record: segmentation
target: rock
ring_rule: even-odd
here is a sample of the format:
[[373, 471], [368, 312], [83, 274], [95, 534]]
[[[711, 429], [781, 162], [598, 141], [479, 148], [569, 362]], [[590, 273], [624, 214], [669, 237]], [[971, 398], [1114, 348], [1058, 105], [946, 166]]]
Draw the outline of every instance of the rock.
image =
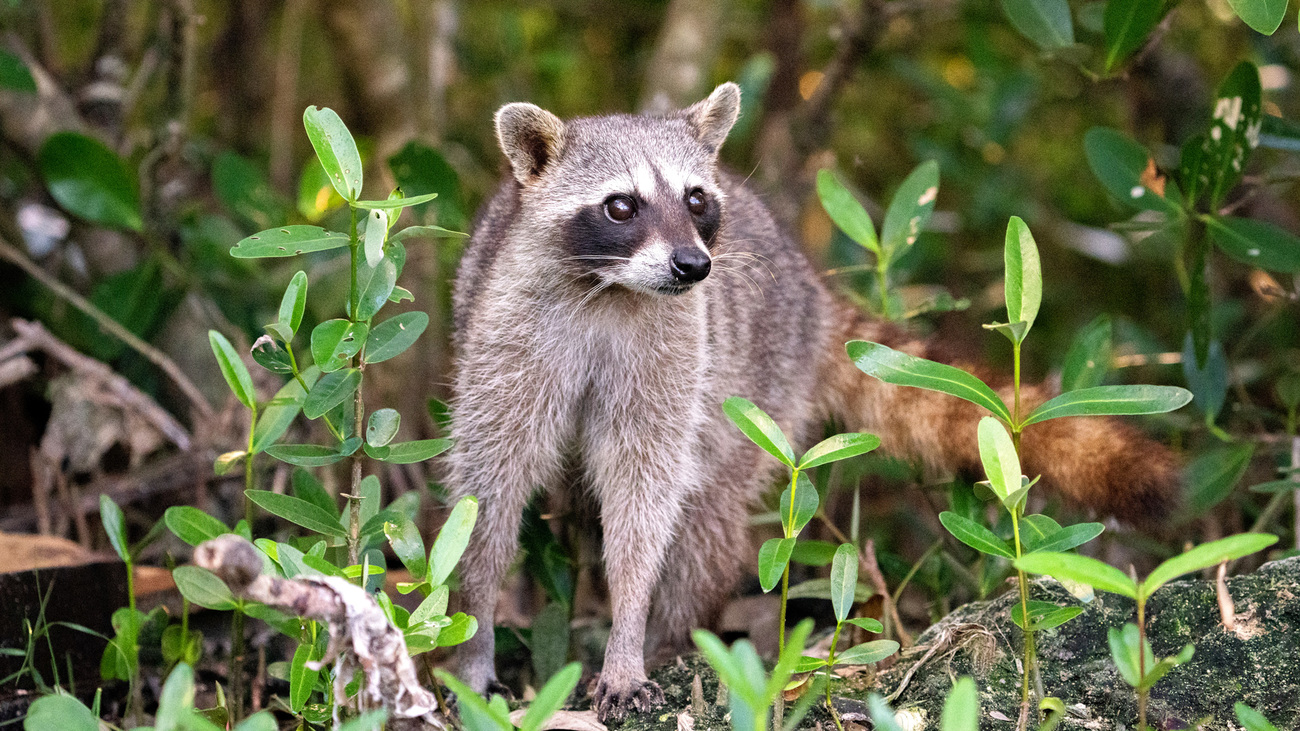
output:
[[[1236, 630], [1228, 631], [1221, 620], [1213, 582], [1197, 580], [1175, 582], [1159, 589], [1147, 604], [1149, 639], [1158, 658], [1176, 654], [1188, 642], [1197, 647], [1192, 661], [1174, 669], [1152, 689], [1147, 722], [1155, 729], [1199, 728], [1226, 731], [1239, 729], [1232, 705], [1240, 701], [1265, 714], [1279, 729], [1300, 728], [1300, 561], [1300, 557], [1265, 564], [1256, 573], [1227, 580], [1237, 615]], [[874, 689], [885, 694], [895, 691], [910, 672], [906, 687], [893, 703], [895, 710], [916, 709], [935, 719], [954, 677], [973, 674], [980, 689], [981, 729], [1013, 729], [1020, 705], [1021, 632], [1011, 621], [1009, 611], [1019, 600], [1014, 591], [993, 600], [964, 605], [925, 632], [891, 669], [881, 674]], [[1100, 591], [1091, 603], [1080, 602], [1051, 578], [1034, 581], [1031, 597], [1085, 609], [1069, 623], [1037, 634], [1042, 682], [1046, 693], [1061, 699], [1069, 710], [1061, 729], [1114, 729], [1136, 727], [1136, 697], [1111, 662], [1106, 630], [1136, 619], [1134, 601]]]

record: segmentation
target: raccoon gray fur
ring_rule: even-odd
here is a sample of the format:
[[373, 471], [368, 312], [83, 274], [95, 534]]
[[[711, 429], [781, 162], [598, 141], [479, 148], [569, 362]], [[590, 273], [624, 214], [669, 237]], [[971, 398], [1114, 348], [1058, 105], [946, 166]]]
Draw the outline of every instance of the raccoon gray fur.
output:
[[[480, 518], [462, 562], [462, 607], [479, 620], [479, 632], [459, 650], [460, 675], [478, 692], [495, 682], [493, 619], [499, 584], [517, 551], [521, 513], [535, 491], [557, 489], [577, 464], [585, 487], [599, 504], [613, 623], [594, 703], [603, 720], [654, 707], [663, 695], [645, 674], [646, 649], [685, 648], [691, 628], [710, 624], [742, 571], [748, 512], [781, 467], [729, 423], [719, 405], [733, 394], [753, 400], [804, 448], [829, 418], [845, 428], [878, 433], [886, 449], [949, 471], [977, 467], [976, 406], [934, 393], [885, 385], [856, 371], [843, 349], [849, 338], [876, 340], [919, 356], [943, 358], [935, 347], [872, 319], [830, 293], [801, 252], [742, 179], [718, 167], [717, 153], [739, 113], [740, 89], [729, 82], [686, 110], [661, 117], [618, 115], [564, 121], [531, 104], [508, 104], [496, 114], [496, 132], [512, 172], [481, 215], [458, 273], [454, 301], [455, 380], [448, 487], [454, 496], [477, 495]], [[1159, 515], [1176, 487], [1176, 466], [1168, 451], [1114, 420], [1061, 420], [1036, 425], [1025, 434], [1026, 468], [1070, 497], [1106, 513]], [[1024, 399], [1031, 406], [1049, 394], [1031, 388]]]

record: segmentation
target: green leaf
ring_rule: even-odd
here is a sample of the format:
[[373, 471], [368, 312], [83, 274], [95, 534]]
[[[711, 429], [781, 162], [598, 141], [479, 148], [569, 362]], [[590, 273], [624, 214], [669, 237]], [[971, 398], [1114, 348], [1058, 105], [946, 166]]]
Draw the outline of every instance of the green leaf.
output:
[[783, 432], [767, 414], [749, 400], [733, 395], [723, 403], [722, 408], [727, 417], [753, 442], [786, 465], [792, 468], [796, 465], [793, 451]]
[[196, 546], [205, 541], [230, 532], [229, 528], [218, 519], [197, 508], [190, 506], [171, 506], [164, 512], [164, 521], [167, 527], [179, 538], [190, 546]]
[[154, 721], [154, 731], [179, 731], [189, 726], [185, 721], [192, 715], [195, 691], [193, 679], [193, 670], [189, 665], [179, 664], [168, 676], [160, 693], [158, 709]]
[[413, 522], [409, 520], [405, 520], [398, 523], [386, 522], [384, 526], [384, 532], [390, 543], [395, 554], [416, 581], [424, 581], [428, 568], [428, 562], [425, 556], [425, 547], [420, 532]]
[[[1162, 658], [1152, 667], [1148, 664], [1151, 668], [1138, 687], [1139, 690], [1149, 689], [1175, 667], [1185, 663], [1191, 659], [1194, 653], [1194, 645], [1188, 643], [1177, 656]], [[1146, 654], [1152, 654], [1148, 643], [1146, 649]]]
[[480, 695], [445, 670], [439, 668], [434, 670], [434, 675], [441, 681], [456, 695], [462, 722], [467, 731], [515, 731], [508, 717], [500, 718]]
[[[790, 587], [788, 594], [789, 599], [802, 598], [820, 599], [830, 601], [832, 596], [829, 576], [805, 581]], [[866, 601], [874, 595], [873, 589], [864, 583], [859, 582], [855, 589], [854, 603], [861, 603]]]
[[335, 731], [382, 731], [384, 724], [388, 717], [388, 710], [381, 708], [368, 711], [335, 727]]
[[324, 487], [322, 483], [310, 473], [302, 469], [294, 469], [291, 478], [291, 487], [294, 496], [313, 504], [332, 516], [337, 516], [339, 511], [334, 499]]
[[1130, 415], [1164, 413], [1178, 409], [1190, 402], [1193, 397], [1191, 392], [1178, 387], [1145, 385], [1119, 385], [1115, 386], [1100, 386], [1072, 391], [1062, 394], [1037, 407], [1023, 422], [1024, 426], [1056, 418], [1079, 416]]
[[1238, 443], [1214, 448], [1202, 453], [1186, 467], [1186, 480], [1188, 487], [1188, 496], [1185, 509], [1186, 518], [1200, 517], [1228, 497], [1245, 473], [1254, 453], [1254, 444]]
[[[273, 714], [269, 711], [260, 711], [248, 717], [242, 722], [235, 726], [233, 731], [278, 731], [278, 724]], [[188, 731], [203, 731], [205, 730], [191, 727]], [[220, 731], [220, 727], [215, 727], [206, 731]]]
[[301, 467], [318, 467], [330, 465], [342, 460], [346, 455], [340, 453], [337, 449], [315, 444], [280, 444], [266, 447], [266, 453], [278, 460]]
[[316, 325], [311, 334], [311, 350], [316, 366], [324, 373], [331, 373], [345, 366], [350, 358], [360, 351], [368, 336], [368, 328], [364, 323], [354, 322], [344, 319], [332, 319]]
[[245, 494], [250, 500], [270, 513], [315, 532], [340, 538], [347, 538], [347, 533], [334, 516], [316, 505], [295, 497], [262, 490], [246, 490]]
[[399, 428], [401, 419], [400, 415], [396, 410], [389, 408], [373, 411], [368, 420], [366, 436], [366, 443], [372, 446], [379, 447], [387, 445], [396, 435]]
[[980, 380], [971, 374], [955, 367], [915, 357], [870, 341], [853, 340], [846, 343], [846, 351], [858, 369], [887, 383], [936, 391], [967, 400], [986, 409], [1001, 420], [1009, 424], [1012, 418], [1009, 410], [995, 392]]
[[1163, 585], [1182, 575], [1215, 566], [1225, 561], [1234, 560], [1259, 551], [1277, 542], [1277, 536], [1257, 533], [1243, 533], [1203, 544], [1163, 562], [1155, 568], [1141, 584], [1141, 590], [1145, 596], [1150, 596]]
[[[1060, 625], [1082, 612], [1082, 607], [1060, 607], [1052, 602], [1037, 600], [1031, 600], [1027, 602], [1029, 613], [1031, 630], [1046, 629]], [[1016, 626], [1024, 630], [1025, 626], [1021, 605], [1017, 603], [1011, 608], [1011, 619]], [[1049, 626], [1043, 626], [1044, 620], [1050, 617], [1054, 623]]]
[[835, 657], [835, 665], [863, 665], [875, 663], [893, 655], [899, 650], [899, 643], [889, 640], [876, 640], [851, 647]]
[[1245, 731], [1279, 731], [1264, 715], [1240, 702], [1234, 703], [1234, 711], [1239, 723], [1244, 727]]
[[1076, 334], [1067, 353], [1062, 372], [1062, 391], [1067, 392], [1101, 385], [1111, 366], [1113, 347], [1111, 318], [1107, 315], [1101, 314]]
[[1280, 26], [1287, 8], [1288, 0], [1228, 0], [1229, 4], [1237, 15], [1249, 26], [1256, 31], [1264, 35], [1272, 35]]
[[1066, 47], [1074, 44], [1073, 25], [1067, 0], [1002, 0], [1003, 10], [1014, 28], [1045, 51], [1050, 51]]
[[937, 162], [932, 160], [921, 163], [913, 170], [896, 191], [886, 212], [881, 233], [880, 245], [886, 261], [893, 261], [915, 242], [931, 217], [937, 197], [939, 185], [939, 170]]
[[449, 599], [449, 589], [444, 583], [434, 588], [411, 615], [410, 620], [411, 624], [433, 620], [438, 617], [445, 616]]
[[547, 720], [564, 705], [581, 677], [582, 667], [580, 662], [573, 662], [565, 666], [550, 678], [529, 705], [527, 710], [519, 725], [520, 731], [539, 731]]
[[1072, 525], [1061, 529], [1045, 538], [1040, 542], [1036, 542], [1031, 546], [1027, 541], [1025, 547], [1026, 553], [1041, 552], [1061, 552], [1068, 551], [1092, 540], [1101, 534], [1104, 530], [1104, 524], [1093, 522]]
[[215, 475], [220, 476], [227, 475], [242, 460], [249, 455], [245, 450], [238, 450], [223, 453], [214, 460], [213, 469]]
[[1085, 156], [1094, 174], [1114, 199], [1126, 205], [1139, 209], [1154, 210], [1174, 214], [1180, 210], [1176, 204], [1152, 190], [1141, 179], [1151, 160], [1148, 151], [1140, 144], [1118, 131], [1102, 127], [1095, 127], [1088, 130], [1084, 137]]
[[172, 575], [177, 588], [184, 597], [193, 604], [209, 609], [223, 611], [236, 608], [236, 603], [230, 590], [220, 578], [206, 569], [195, 566], [180, 566], [173, 570]]
[[[791, 553], [790, 560], [799, 563], [810, 566], [819, 567], [831, 564], [837, 548], [836, 544], [820, 540], [805, 540], [797, 542]], [[1296, 487], [1300, 487], [1300, 483], [1296, 483]]]
[[1273, 494], [1292, 491], [1300, 488], [1300, 481], [1289, 480], [1284, 480], [1270, 481], [1253, 485], [1248, 489], [1252, 492]]
[[853, 544], [843, 543], [836, 551], [830, 574], [832, 605], [837, 622], [843, 623], [852, 611], [858, 575], [858, 558], [857, 551]]
[[1275, 390], [1281, 404], [1288, 410], [1294, 410], [1300, 407], [1300, 372], [1291, 372], [1280, 377], [1276, 383]]
[[978, 731], [980, 718], [978, 689], [973, 678], [968, 676], [957, 679], [944, 703], [941, 715], [941, 731]]
[[1132, 623], [1128, 623], [1122, 628], [1108, 628], [1108, 643], [1110, 647], [1112, 659], [1125, 682], [1136, 688], [1141, 682], [1139, 653], [1146, 649], [1149, 662], [1143, 664], [1147, 667], [1154, 665], [1154, 659], [1149, 649], [1149, 644], [1141, 642], [1138, 627]]
[[818, 171], [816, 183], [817, 192], [822, 205], [831, 219], [849, 238], [865, 248], [880, 256], [881, 250], [873, 223], [869, 214], [862, 205], [830, 169], [823, 169]]
[[1204, 220], [1211, 238], [1225, 254], [1234, 259], [1249, 265], [1277, 272], [1300, 272], [1300, 238], [1266, 221], [1225, 216], [1206, 216]]
[[846, 623], [856, 626], [866, 631], [879, 634], [884, 632], [883, 625], [877, 620], [869, 618], [850, 618], [845, 620]]
[[1105, 6], [1103, 21], [1106, 54], [1104, 71], [1109, 72], [1146, 42], [1149, 34], [1161, 20], [1168, 8], [1167, 3], [1150, 0], [1108, 0]]
[[110, 543], [117, 554], [124, 562], [130, 563], [129, 543], [124, 516], [121, 510], [109, 496], [101, 493], [100, 498], [100, 513], [101, 521]]
[[478, 627], [476, 618], [462, 612], [458, 612], [451, 617], [451, 623], [440, 631], [436, 643], [438, 647], [448, 647], [460, 644], [472, 638], [476, 633]]
[[286, 349], [278, 341], [287, 341], [291, 339], [280, 335], [282, 331], [278, 323], [266, 326], [268, 330], [274, 333], [274, 337], [270, 334], [260, 336], [252, 345], [251, 354], [253, 360], [264, 368], [276, 374], [287, 375], [293, 373], [293, 364]]
[[981, 461], [991, 487], [999, 499], [1009, 511], [1013, 509], [1018, 501], [1012, 501], [1012, 497], [1018, 493], [1022, 485], [1022, 474], [1018, 456], [1010, 436], [1003, 425], [992, 417], [983, 417], [978, 426], [978, 444]]
[[323, 375], [304, 399], [303, 414], [309, 419], [317, 419], [353, 395], [361, 384], [362, 375], [359, 369], [348, 368]]
[[1261, 126], [1262, 94], [1258, 69], [1248, 61], [1243, 61], [1236, 66], [1217, 90], [1210, 130], [1203, 139], [1197, 189], [1208, 194], [1210, 210], [1218, 210], [1224, 198], [1240, 181], [1253, 150], [1258, 144]]
[[386, 256], [373, 269], [364, 263], [359, 267], [358, 278], [358, 285], [360, 292], [355, 319], [369, 322], [388, 301], [395, 286], [398, 270], [392, 257]]
[[[278, 391], [273, 399], [265, 405], [255, 425], [252, 442], [252, 454], [262, 453], [284, 434], [302, 409], [306, 394], [297, 379], [291, 379]], [[310, 387], [316, 383], [319, 377], [319, 370], [314, 365], [301, 373], [302, 380]]]
[[292, 256], [344, 247], [349, 244], [349, 238], [346, 234], [328, 231], [318, 226], [304, 225], [289, 225], [262, 231], [242, 239], [230, 251], [230, 256], [237, 258], [271, 258]]
[[431, 225], [419, 225], [406, 227], [397, 233], [390, 236], [390, 241], [398, 242], [411, 238], [467, 238], [469, 234]]
[[438, 197], [436, 193], [432, 193], [406, 198], [389, 199], [382, 201], [357, 201], [353, 204], [359, 208], [371, 210], [390, 210], [403, 208], [418, 205], [428, 202]]
[[807, 451], [803, 456], [798, 466], [802, 471], [825, 464], [850, 458], [876, 449], [881, 444], [878, 436], [865, 433], [847, 433], [833, 436], [822, 441]]
[[1182, 366], [1185, 379], [1194, 397], [1195, 403], [1207, 417], [1208, 422], [1212, 423], [1220, 412], [1225, 402], [1228, 384], [1228, 365], [1222, 345], [1218, 340], [1211, 340], [1204, 365], [1198, 365], [1192, 333], [1186, 334], [1182, 358]]
[[1064, 624], [1078, 616], [1083, 612], [1083, 607], [1063, 607], [1044, 613], [1040, 616], [1033, 619], [1032, 630], [1037, 631], [1052, 629]]
[[363, 180], [361, 159], [354, 141], [346, 126], [335, 112], [327, 107], [319, 109], [310, 105], [304, 112], [303, 121], [310, 141], [335, 190], [346, 200], [355, 202], [361, 193]]
[[425, 461], [447, 450], [452, 444], [451, 439], [430, 439], [398, 443], [380, 447], [372, 447], [368, 445], [364, 447], [366, 454], [375, 459], [392, 464], [407, 464]]
[[436, 586], [444, 583], [466, 548], [477, 518], [478, 500], [472, 496], [467, 496], [460, 499], [445, 522], [430, 552], [428, 581], [432, 585]]
[[1021, 218], [1012, 215], [1007, 228], [1004, 251], [1005, 271], [1005, 299], [1010, 323], [1025, 322], [1024, 330], [1015, 342], [1021, 342], [1032, 326], [1040, 308], [1042, 292], [1042, 277], [1038, 251], [1032, 234]]
[[1088, 585], [1098, 589], [1135, 599], [1137, 598], [1137, 585], [1127, 576], [1117, 569], [1093, 558], [1066, 553], [1039, 552], [1026, 555], [1014, 561], [1014, 565], [1019, 569], [1032, 573], [1049, 575], [1059, 580], [1067, 580]]
[[237, 352], [226, 338], [220, 333], [215, 330], [209, 330], [209, 341], [222, 373], [229, 387], [239, 401], [249, 408], [256, 408], [256, 391], [249, 373]]
[[299, 270], [291, 280], [284, 293], [279, 308], [277, 322], [282, 328], [286, 328], [290, 334], [296, 334], [301, 323], [305, 308], [308, 282], [305, 272]]
[[37, 85], [29, 69], [21, 58], [8, 51], [0, 50], [0, 88], [11, 91], [30, 93], [37, 93]]
[[760, 548], [758, 559], [758, 573], [761, 587], [765, 593], [771, 591], [779, 582], [789, 562], [791, 553], [796, 542], [795, 538], [773, 538], [764, 542]]
[[312, 645], [303, 643], [298, 645], [294, 653], [290, 666], [290, 708], [296, 714], [301, 713], [319, 679], [319, 670], [313, 670], [307, 667], [307, 662], [312, 659]]
[[1015, 555], [1014, 551], [1010, 545], [984, 526], [959, 514], [946, 510], [939, 515], [940, 521], [951, 534], [963, 543], [982, 553], [1014, 559]]
[[413, 311], [400, 314], [386, 320], [372, 329], [366, 342], [364, 359], [366, 363], [378, 363], [399, 355], [412, 345], [428, 326], [429, 318], [425, 312]]
[[388, 215], [382, 210], [372, 210], [366, 216], [366, 225], [363, 243], [366, 264], [370, 267], [377, 267], [383, 258], [385, 241], [387, 237], [388, 225]]
[[868, 698], [868, 705], [873, 725], [879, 731], [904, 731], [902, 725], [898, 723], [897, 719], [885, 700], [878, 693], [872, 693]]
[[[791, 536], [797, 536], [802, 529], [815, 515], [819, 504], [819, 497], [815, 486], [804, 472], [800, 472], [795, 483], [795, 490], [792, 496], [790, 486], [784, 490], [781, 496], [779, 508], [782, 522]], [[793, 496], [794, 501], [793, 508], [791, 502]]]
[[87, 707], [74, 697], [60, 693], [53, 693], [38, 698], [31, 704], [23, 721], [24, 731], [49, 731], [54, 728], [60, 731], [99, 731], [99, 721]]
[[118, 155], [97, 139], [75, 132], [58, 132], [47, 138], [39, 150], [37, 163], [51, 195], [62, 208], [79, 217], [108, 227], [139, 232], [144, 230], [135, 174]]

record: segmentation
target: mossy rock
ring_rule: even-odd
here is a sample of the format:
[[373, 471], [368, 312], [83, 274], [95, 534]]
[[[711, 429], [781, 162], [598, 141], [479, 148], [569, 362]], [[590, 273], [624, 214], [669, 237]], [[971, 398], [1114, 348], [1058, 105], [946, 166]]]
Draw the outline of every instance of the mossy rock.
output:
[[[1147, 717], [1153, 729], [1199, 728], [1217, 731], [1239, 730], [1232, 705], [1240, 700], [1266, 715], [1280, 729], [1300, 729], [1300, 561], [1299, 557], [1266, 564], [1252, 574], [1227, 580], [1236, 613], [1236, 630], [1224, 629], [1212, 581], [1191, 580], [1172, 583], [1159, 590], [1147, 605], [1149, 638], [1158, 657], [1173, 655], [1189, 642], [1197, 647], [1192, 661], [1174, 669], [1152, 689]], [[861, 702], [871, 692], [893, 694], [910, 674], [905, 687], [892, 704], [896, 711], [908, 711], [913, 731], [937, 729], [941, 705], [955, 677], [973, 674], [980, 690], [982, 731], [1014, 729], [1020, 706], [1021, 635], [1009, 615], [1019, 596], [1011, 591], [994, 600], [964, 605], [930, 628], [869, 688], [836, 687], [837, 707], [855, 721], [864, 721]], [[1091, 602], [1080, 602], [1052, 579], [1038, 579], [1033, 585], [1031, 597], [1084, 608], [1082, 614], [1066, 624], [1037, 634], [1042, 682], [1046, 693], [1061, 699], [1069, 710], [1060, 729], [1114, 730], [1136, 728], [1136, 697], [1110, 660], [1106, 630], [1136, 619], [1132, 600], [1100, 592]], [[666, 704], [652, 713], [634, 716], [618, 727], [622, 731], [674, 731], [678, 714], [690, 708], [693, 677], [700, 675], [706, 713], [692, 716], [695, 731], [727, 728], [725, 706], [717, 706], [717, 678], [697, 656], [658, 669], [651, 675], [664, 688]], [[806, 729], [828, 720], [820, 703], [802, 724]]]

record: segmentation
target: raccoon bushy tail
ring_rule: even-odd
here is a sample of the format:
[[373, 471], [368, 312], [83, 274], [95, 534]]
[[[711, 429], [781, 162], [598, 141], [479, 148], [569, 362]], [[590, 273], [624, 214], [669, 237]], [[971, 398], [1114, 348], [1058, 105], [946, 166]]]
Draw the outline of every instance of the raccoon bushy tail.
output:
[[[884, 452], [925, 462], [929, 467], [950, 472], [980, 473], [976, 425], [987, 412], [970, 402], [933, 391], [887, 384], [857, 370], [843, 348], [848, 340], [870, 340], [910, 354], [960, 367], [984, 378], [984, 369], [946, 357], [939, 347], [890, 324], [871, 319], [849, 303], [836, 300], [831, 337], [822, 356], [819, 401], [823, 414], [847, 430], [874, 432], [881, 438]], [[1179, 494], [1180, 469], [1173, 453], [1132, 426], [1113, 418], [1090, 417], [1054, 419], [1027, 427], [1022, 436], [1023, 470], [1030, 476], [1042, 474], [1044, 482], [1072, 502], [1132, 524], [1152, 524], [1169, 515]], [[1054, 395], [1046, 386], [1021, 386], [1022, 409], [1030, 410]], [[1008, 404], [1012, 401], [1011, 389], [992, 384]]]

